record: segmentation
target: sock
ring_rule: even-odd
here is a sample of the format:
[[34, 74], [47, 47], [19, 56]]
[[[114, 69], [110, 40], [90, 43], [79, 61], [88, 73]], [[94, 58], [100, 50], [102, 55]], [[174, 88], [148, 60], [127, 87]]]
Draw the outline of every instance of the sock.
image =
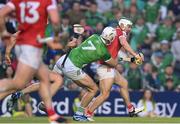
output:
[[81, 107], [78, 107], [76, 114], [78, 114], [83, 115], [84, 113], [84, 108], [80, 106]]
[[47, 108], [47, 112], [48, 116], [52, 116], [52, 115], [56, 114], [56, 113], [53, 108]]
[[56, 113], [53, 108], [49, 108], [51, 109], [47, 109], [47, 111], [48, 117], [50, 121], [56, 121], [60, 116], [57, 114]]
[[93, 116], [94, 113], [89, 110], [87, 110], [87, 115], [92, 116]]
[[135, 107], [131, 104], [130, 104], [126, 107], [128, 108], [128, 112], [133, 112], [134, 108]]

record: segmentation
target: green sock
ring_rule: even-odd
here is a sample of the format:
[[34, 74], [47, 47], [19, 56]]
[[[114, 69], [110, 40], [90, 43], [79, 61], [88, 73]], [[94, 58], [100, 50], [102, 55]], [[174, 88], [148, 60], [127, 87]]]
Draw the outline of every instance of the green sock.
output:
[[80, 114], [84, 114], [84, 108], [80, 106], [80, 108], [79, 106], [76, 113]]

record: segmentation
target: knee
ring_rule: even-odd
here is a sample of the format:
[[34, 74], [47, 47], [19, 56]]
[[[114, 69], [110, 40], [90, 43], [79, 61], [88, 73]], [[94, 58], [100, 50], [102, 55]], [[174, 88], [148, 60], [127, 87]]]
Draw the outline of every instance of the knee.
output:
[[95, 95], [98, 91], [98, 88], [96, 84], [94, 84], [91, 88], [91, 93], [92, 91]]

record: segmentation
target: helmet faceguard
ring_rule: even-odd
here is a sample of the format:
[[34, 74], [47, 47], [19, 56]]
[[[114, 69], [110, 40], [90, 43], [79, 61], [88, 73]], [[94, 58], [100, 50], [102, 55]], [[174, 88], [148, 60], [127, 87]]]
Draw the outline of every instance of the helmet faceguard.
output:
[[116, 35], [116, 30], [114, 28], [110, 27], [106, 27], [103, 31], [101, 35], [101, 36], [104, 40], [104, 43], [107, 45], [109, 45], [114, 39]]

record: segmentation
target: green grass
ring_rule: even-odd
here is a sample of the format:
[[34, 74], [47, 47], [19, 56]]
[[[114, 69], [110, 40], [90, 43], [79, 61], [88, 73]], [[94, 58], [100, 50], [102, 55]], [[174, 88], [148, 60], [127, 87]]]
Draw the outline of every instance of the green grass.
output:
[[[152, 123], [150, 124], [155, 123], [178, 123], [180, 124], [180, 118], [137, 118], [121, 117], [95, 117], [95, 122], [91, 122], [94, 123]], [[13, 118], [1, 117], [0, 119], [0, 123], [34, 123], [32, 124], [41, 123], [48, 123], [48, 121], [46, 117], [39, 117], [23, 118], [21, 117], [17, 118]], [[72, 123], [78, 123], [74, 121], [73, 121], [70, 117], [69, 120], [70, 118]]]

